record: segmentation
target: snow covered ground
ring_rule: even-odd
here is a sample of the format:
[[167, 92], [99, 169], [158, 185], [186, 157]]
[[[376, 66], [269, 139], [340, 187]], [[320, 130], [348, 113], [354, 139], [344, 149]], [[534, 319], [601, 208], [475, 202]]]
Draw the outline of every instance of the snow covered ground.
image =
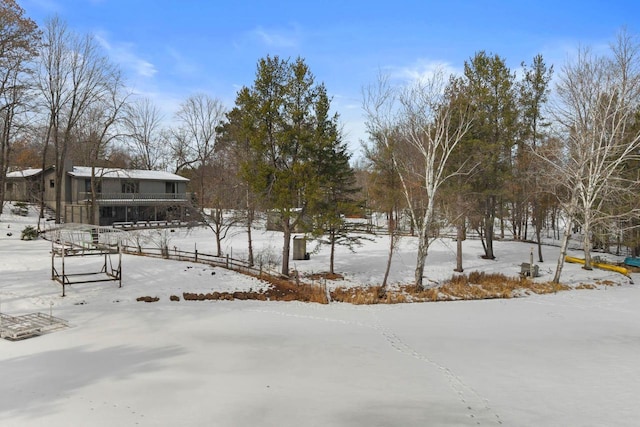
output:
[[[138, 425], [205, 426], [467, 426], [478, 425], [541, 426], [634, 426], [639, 424], [640, 368], [640, 291], [622, 275], [598, 270], [586, 272], [577, 265], [566, 264], [562, 281], [574, 284], [612, 280], [621, 286], [601, 286], [594, 290], [577, 290], [516, 299], [372, 306], [245, 301], [170, 301], [168, 296], [191, 292], [258, 289], [265, 284], [235, 273], [197, 264], [123, 255], [123, 288], [109, 282], [68, 286], [66, 298], [60, 297], [60, 286], [51, 279], [50, 242], [20, 240], [20, 229], [37, 219], [6, 214], [0, 220], [0, 312], [14, 316], [34, 312], [47, 312], [71, 322], [68, 329], [17, 342], [0, 340], [0, 426]], [[351, 284], [379, 284], [386, 260], [387, 238], [382, 236], [352, 254], [341, 249], [335, 265]], [[528, 261], [531, 244], [496, 241], [497, 261], [482, 260], [480, 243], [469, 239], [465, 244], [465, 270], [497, 271], [516, 276], [520, 263]], [[436, 243], [429, 255], [426, 276], [435, 282], [452, 275], [455, 244], [443, 240]], [[175, 230], [169, 246], [212, 253], [215, 246], [211, 232]], [[393, 265], [391, 281], [405, 284], [413, 277], [415, 242], [404, 238]], [[308, 261], [291, 262], [298, 270], [318, 272], [328, 269], [328, 252], [323, 248]], [[278, 253], [281, 242], [278, 234], [256, 231], [256, 251]], [[541, 265], [542, 281], [551, 279], [558, 248], [545, 247], [546, 262]], [[225, 243], [225, 250], [240, 258], [246, 241], [240, 233]], [[157, 303], [136, 302], [137, 296], [159, 296]], [[74, 260], [75, 266], [96, 261]]]

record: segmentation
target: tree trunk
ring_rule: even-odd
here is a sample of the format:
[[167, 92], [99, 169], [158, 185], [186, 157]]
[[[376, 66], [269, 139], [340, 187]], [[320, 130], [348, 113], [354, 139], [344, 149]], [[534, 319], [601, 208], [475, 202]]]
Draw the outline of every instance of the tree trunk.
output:
[[[505, 231], [504, 212], [504, 204], [501, 196], [500, 198], [499, 210], [500, 220], [500, 235], [501, 239], [504, 239], [505, 235]], [[495, 202], [495, 197], [494, 199], [494, 204]]]
[[538, 253], [538, 262], [542, 263], [543, 261], [542, 247], [541, 240], [541, 228], [539, 224], [536, 224], [536, 234]]
[[253, 252], [252, 235], [252, 218], [253, 214], [248, 212], [247, 228], [248, 250], [248, 262], [251, 267], [254, 265], [254, 256]]
[[560, 283], [560, 279], [562, 270], [567, 252], [569, 238], [571, 233], [571, 224], [569, 223], [564, 232], [563, 235], [560, 248], [560, 254], [557, 263], [556, 271], [552, 282], [557, 284]]
[[288, 217], [282, 221], [283, 227], [284, 236], [282, 260], [282, 266], [281, 273], [286, 276], [289, 276], [289, 261], [290, 253], [291, 231], [291, 227], [290, 220]]
[[330, 265], [329, 270], [330, 274], [334, 274], [334, 268], [335, 248], [336, 234], [335, 230], [331, 230], [330, 233]]
[[[434, 207], [434, 197], [430, 196], [428, 201], [420, 229], [416, 269], [415, 272], [415, 284], [418, 289], [424, 289], [423, 282], [424, 272], [426, 260], [430, 243], [429, 238], [429, 234], [432, 222]], [[431, 194], [436, 193], [433, 190]]]
[[458, 217], [456, 223], [456, 266], [454, 271], [459, 272], [463, 272], [462, 242], [465, 238], [465, 216], [463, 212], [463, 198], [462, 194], [458, 193], [456, 197], [456, 203], [457, 213]]
[[464, 271], [463, 266], [463, 259], [462, 255], [463, 249], [462, 244], [464, 237], [464, 226], [460, 224], [457, 225], [456, 258], [456, 268], [453, 270], [460, 273]]
[[254, 265], [254, 258], [252, 240], [252, 225], [254, 217], [254, 211], [251, 205], [250, 198], [250, 193], [247, 188], [246, 195], [247, 222], [247, 224], [248, 252], [248, 262], [251, 267]]
[[585, 262], [583, 268], [586, 270], [592, 270], [591, 253], [591, 240], [590, 236], [591, 232], [591, 223], [589, 213], [585, 212], [584, 224], [583, 231], [583, 249], [585, 258]]
[[56, 167], [55, 174], [55, 204], [56, 208], [55, 215], [55, 223], [60, 225], [61, 221], [62, 197], [62, 181], [64, 178], [64, 167], [62, 164], [60, 167]]
[[5, 200], [5, 184], [8, 168], [8, 164], [9, 148], [3, 139], [0, 149], [0, 214], [2, 214]]
[[212, 213], [213, 217], [215, 230], [216, 244], [217, 256], [220, 257], [222, 256], [222, 248], [221, 241], [223, 215], [222, 209], [212, 209]]
[[487, 197], [487, 208], [485, 216], [485, 237], [486, 243], [485, 254], [485, 258], [493, 260], [495, 257], [493, 249], [494, 221], [495, 215], [495, 196], [492, 195]]
[[576, 204], [575, 197], [572, 197], [571, 204], [568, 209], [566, 221], [568, 221], [564, 231], [560, 247], [560, 252], [559, 257], [557, 263], [556, 271], [552, 282], [557, 284], [560, 283], [560, 279], [562, 270], [567, 252], [569, 239], [571, 234], [571, 227], [573, 222], [574, 216], [574, 212], [576, 208]]
[[220, 234], [221, 232], [220, 228], [216, 224], [216, 246], [217, 256], [220, 257], [222, 256], [222, 250]]
[[95, 176], [95, 168], [92, 164], [90, 183], [91, 196], [90, 213], [89, 219], [90, 223], [95, 225], [99, 225], [99, 209], [97, 201], [96, 181]]
[[393, 218], [393, 210], [389, 214], [388, 229], [389, 227], [389, 249], [387, 262], [383, 279], [382, 286], [385, 290], [387, 287], [387, 282], [391, 266], [392, 259], [395, 246], [395, 222]]
[[427, 257], [429, 244], [428, 239], [428, 225], [425, 219], [420, 230], [420, 235], [418, 244], [417, 259], [416, 268], [414, 274], [414, 278], [415, 284], [417, 289], [422, 290], [423, 288], [423, 280], [426, 257]]

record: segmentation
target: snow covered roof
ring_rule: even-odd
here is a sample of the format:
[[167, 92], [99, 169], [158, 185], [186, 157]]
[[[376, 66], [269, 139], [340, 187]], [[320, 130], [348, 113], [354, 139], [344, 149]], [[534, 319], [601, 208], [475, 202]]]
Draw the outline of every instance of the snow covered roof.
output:
[[[150, 180], [169, 181], [181, 181], [186, 182], [190, 179], [175, 174], [164, 171], [143, 170], [112, 168], [95, 168], [95, 175], [98, 177], [107, 178], [130, 179]], [[74, 166], [72, 170], [68, 172], [69, 175], [81, 178], [91, 178], [91, 167], [84, 167]]]
[[7, 173], [7, 178], [24, 178], [32, 176], [39, 174], [43, 170], [40, 168], [30, 168], [23, 170], [15, 171]]

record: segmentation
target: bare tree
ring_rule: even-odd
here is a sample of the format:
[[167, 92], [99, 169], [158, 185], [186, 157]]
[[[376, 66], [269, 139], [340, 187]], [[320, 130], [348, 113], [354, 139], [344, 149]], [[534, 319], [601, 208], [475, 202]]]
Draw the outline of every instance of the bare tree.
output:
[[234, 151], [222, 143], [216, 150], [214, 157], [208, 167], [212, 170], [208, 174], [205, 198], [210, 204], [203, 217], [205, 223], [215, 235], [217, 256], [223, 256], [222, 241], [234, 233], [236, 225], [244, 225], [246, 221], [246, 215], [241, 211], [246, 202], [244, 189], [237, 168], [237, 162], [233, 160]]
[[[123, 91], [124, 85], [120, 71], [114, 66], [104, 70], [104, 90], [94, 101], [81, 117], [76, 128], [77, 143], [85, 147], [88, 155], [86, 159], [87, 165], [91, 167], [91, 174], [89, 191], [90, 199], [89, 219], [91, 223], [99, 225], [99, 205], [97, 200], [106, 161], [106, 155], [108, 147], [111, 143], [122, 136], [120, 125], [122, 121], [127, 98]], [[95, 174], [99, 170], [100, 176]], [[97, 170], [97, 166], [103, 167]]]
[[147, 170], [162, 169], [166, 167], [166, 157], [168, 153], [166, 149], [166, 138], [162, 126], [163, 116], [157, 106], [148, 98], [142, 98], [128, 104], [123, 122], [127, 145], [133, 154], [134, 167]]
[[575, 61], [565, 66], [557, 86], [558, 101], [554, 114], [562, 132], [564, 157], [550, 156], [538, 152], [539, 156], [554, 168], [556, 179], [566, 192], [566, 196], [562, 202], [567, 224], [562, 240], [560, 253], [553, 282], [559, 282], [571, 232], [571, 224], [579, 218], [582, 226], [586, 269], [591, 269], [591, 235], [594, 224], [603, 219], [603, 207], [616, 191], [622, 190], [621, 169], [631, 158], [636, 158], [640, 149], [640, 131], [633, 127], [640, 101], [640, 67], [638, 45], [624, 30], [618, 37], [616, 44], [611, 46], [611, 56], [597, 56], [588, 49], [580, 49]]
[[[388, 86], [387, 80], [382, 80], [378, 86], [365, 92], [365, 100], [364, 105], [368, 121], [369, 131], [373, 134], [383, 134], [382, 140], [389, 144], [390, 140], [385, 129], [396, 129], [408, 155], [402, 156], [402, 151], [397, 148], [391, 151], [392, 159], [397, 169], [412, 221], [418, 229], [418, 248], [415, 275], [415, 285], [422, 289], [425, 264], [429, 246], [433, 237], [434, 212], [437, 194], [443, 183], [458, 172], [447, 173], [447, 163], [456, 146], [470, 128], [471, 116], [468, 111], [454, 108], [448, 98], [447, 81], [441, 69], [426, 80], [404, 88], [399, 92]], [[413, 183], [417, 183], [418, 190], [423, 194], [422, 198], [414, 199], [412, 190], [416, 187]], [[388, 121], [395, 116], [395, 121]]]
[[177, 129], [174, 133], [173, 143], [171, 147], [173, 155], [177, 162], [175, 173], [185, 168], [192, 168], [198, 191], [198, 203], [201, 209], [205, 207], [211, 202], [205, 199], [205, 186], [207, 174], [211, 172], [210, 166], [214, 156], [215, 146], [218, 134], [218, 128], [224, 118], [225, 108], [220, 101], [203, 94], [197, 94], [185, 99], [176, 115], [179, 124]]
[[26, 76], [31, 70], [28, 62], [36, 55], [40, 34], [35, 23], [30, 19], [24, 16], [24, 10], [13, 0], [5, 0], [0, 3], [0, 213], [2, 213], [5, 196], [5, 180], [8, 169], [12, 146], [20, 127], [16, 118], [26, 108], [25, 97], [27, 93]]
[[109, 90], [114, 67], [99, 49], [95, 40], [91, 35], [80, 36], [68, 30], [66, 24], [55, 16], [46, 22], [44, 32], [44, 42], [40, 51], [37, 75], [37, 89], [41, 97], [42, 107], [46, 112], [48, 127], [46, 142], [52, 145], [55, 155], [55, 222], [60, 223], [63, 203], [62, 191], [70, 145], [79, 121], [93, 103], [101, 99]]
[[381, 289], [386, 293], [393, 257], [401, 237], [397, 226], [398, 212], [402, 204], [403, 197], [400, 187], [397, 170], [392, 155], [395, 142], [394, 136], [390, 131], [381, 129], [379, 134], [370, 134], [371, 146], [364, 146], [365, 155], [370, 163], [370, 172], [367, 177], [368, 190], [367, 199], [370, 208], [376, 212], [384, 212], [387, 217], [387, 228], [389, 239], [386, 264]]

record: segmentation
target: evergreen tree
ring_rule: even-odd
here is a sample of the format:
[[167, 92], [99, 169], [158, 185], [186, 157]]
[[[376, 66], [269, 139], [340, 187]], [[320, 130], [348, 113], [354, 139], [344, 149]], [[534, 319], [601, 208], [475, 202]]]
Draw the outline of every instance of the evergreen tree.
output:
[[517, 111], [515, 83], [515, 76], [507, 66], [504, 59], [497, 55], [489, 55], [481, 50], [470, 61], [465, 62], [464, 73], [467, 95], [474, 109], [475, 117], [471, 131], [467, 135], [463, 143], [473, 146], [473, 157], [478, 165], [477, 172], [471, 181], [473, 190], [477, 196], [476, 214], [483, 219], [476, 224], [481, 235], [486, 259], [495, 259], [493, 247], [494, 225], [497, 213], [502, 223], [503, 218], [502, 211], [504, 192], [504, 184], [508, 181], [512, 168], [512, 152], [517, 133]]
[[315, 78], [302, 58], [291, 61], [269, 56], [259, 61], [255, 81], [252, 87], [241, 89], [237, 96], [235, 109], [227, 115], [231, 128], [239, 128], [239, 134], [246, 138], [250, 154], [242, 163], [242, 174], [254, 194], [259, 198], [262, 205], [276, 215], [283, 233], [282, 274], [288, 275], [291, 235], [294, 230], [309, 227], [305, 220], [319, 204], [323, 195], [322, 184], [325, 180], [319, 173], [317, 154], [323, 142], [320, 130], [327, 125], [318, 119], [327, 116], [321, 111], [328, 108], [328, 100], [322, 86], [315, 83]]
[[350, 234], [348, 224], [345, 220], [345, 215], [356, 212], [359, 207], [353, 196], [359, 191], [355, 185], [355, 174], [349, 163], [350, 157], [346, 145], [343, 141], [338, 126], [338, 115], [329, 116], [330, 103], [324, 87], [320, 85], [319, 90], [316, 117], [317, 126], [315, 138], [317, 142], [315, 155], [316, 173], [320, 180], [321, 196], [313, 210], [314, 218], [314, 235], [318, 236], [321, 243], [327, 243], [330, 247], [330, 258], [329, 273], [334, 274], [335, 245], [344, 245], [351, 249], [360, 242], [359, 238]]
[[[547, 67], [541, 55], [536, 55], [533, 59], [532, 65], [528, 67], [523, 62], [524, 75], [520, 87], [519, 101], [521, 112], [521, 135], [516, 156], [516, 181], [521, 183], [521, 193], [516, 197], [515, 212], [526, 210], [527, 202], [531, 204], [531, 215], [535, 229], [539, 262], [543, 262], [541, 239], [541, 230], [548, 211], [553, 201], [553, 197], [543, 187], [544, 180], [539, 177], [545, 173], [543, 169], [545, 165], [533, 158], [530, 150], [535, 150], [545, 137], [543, 130], [550, 125], [543, 116], [543, 108], [548, 99], [549, 85], [553, 72], [553, 66]], [[514, 218], [516, 223], [524, 224], [526, 229], [528, 215], [524, 214]], [[526, 230], [524, 236], [526, 240]]]

